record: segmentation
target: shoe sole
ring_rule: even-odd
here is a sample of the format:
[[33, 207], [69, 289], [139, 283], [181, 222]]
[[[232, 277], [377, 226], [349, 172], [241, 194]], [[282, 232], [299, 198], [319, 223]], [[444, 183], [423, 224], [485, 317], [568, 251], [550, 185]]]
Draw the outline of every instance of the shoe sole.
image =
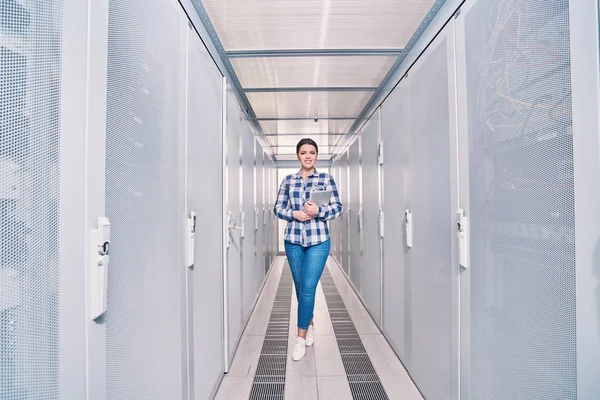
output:
[[292, 355], [292, 359], [294, 362], [298, 362], [301, 361], [304, 357], [305, 356], [304, 354], [301, 358], [297, 359], [295, 359]]

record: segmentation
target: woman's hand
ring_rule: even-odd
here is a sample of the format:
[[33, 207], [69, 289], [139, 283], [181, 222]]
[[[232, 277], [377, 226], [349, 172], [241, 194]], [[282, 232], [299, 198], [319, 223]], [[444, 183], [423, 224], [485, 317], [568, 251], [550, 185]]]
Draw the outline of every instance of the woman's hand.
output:
[[304, 205], [304, 209], [303, 211], [312, 218], [314, 218], [319, 212], [319, 208], [315, 203], [308, 201], [310, 202], [305, 203]]
[[305, 222], [310, 220], [314, 218], [303, 211], [294, 211], [293, 213], [294, 219], [295, 219], [301, 222]]

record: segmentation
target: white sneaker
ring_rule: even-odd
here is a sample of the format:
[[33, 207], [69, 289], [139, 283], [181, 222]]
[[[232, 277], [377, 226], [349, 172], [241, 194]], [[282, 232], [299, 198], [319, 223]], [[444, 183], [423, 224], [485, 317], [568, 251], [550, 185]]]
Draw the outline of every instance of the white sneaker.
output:
[[299, 361], [305, 356], [306, 352], [306, 340], [301, 338], [302, 337], [297, 337], [292, 353], [292, 360], [297, 362], [298, 361]]
[[309, 347], [313, 345], [314, 343], [314, 327], [313, 325], [309, 325], [309, 327], [307, 331], [306, 340], [306, 346]]

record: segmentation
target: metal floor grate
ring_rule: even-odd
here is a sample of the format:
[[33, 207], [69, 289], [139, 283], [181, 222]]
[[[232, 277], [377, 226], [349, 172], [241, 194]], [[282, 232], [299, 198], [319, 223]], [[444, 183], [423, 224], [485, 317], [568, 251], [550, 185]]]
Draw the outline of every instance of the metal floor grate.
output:
[[343, 300], [327, 267], [323, 272], [321, 282], [334, 331], [352, 395], [354, 400], [387, 400], [388, 396], [372, 364], [359, 335], [353, 323]]
[[285, 381], [289, 332], [289, 325], [292, 289], [292, 277], [287, 260], [283, 268], [268, 325], [250, 395], [250, 400], [284, 400], [285, 392]]

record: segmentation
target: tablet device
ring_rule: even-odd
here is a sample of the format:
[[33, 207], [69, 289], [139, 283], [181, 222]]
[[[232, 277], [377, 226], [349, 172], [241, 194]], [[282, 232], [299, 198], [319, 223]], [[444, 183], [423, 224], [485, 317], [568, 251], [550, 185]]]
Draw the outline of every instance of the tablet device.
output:
[[331, 196], [332, 195], [332, 191], [333, 190], [329, 189], [327, 190], [319, 191], [315, 191], [311, 192], [311, 194], [310, 201], [314, 203], [319, 206], [325, 206], [329, 205]]

